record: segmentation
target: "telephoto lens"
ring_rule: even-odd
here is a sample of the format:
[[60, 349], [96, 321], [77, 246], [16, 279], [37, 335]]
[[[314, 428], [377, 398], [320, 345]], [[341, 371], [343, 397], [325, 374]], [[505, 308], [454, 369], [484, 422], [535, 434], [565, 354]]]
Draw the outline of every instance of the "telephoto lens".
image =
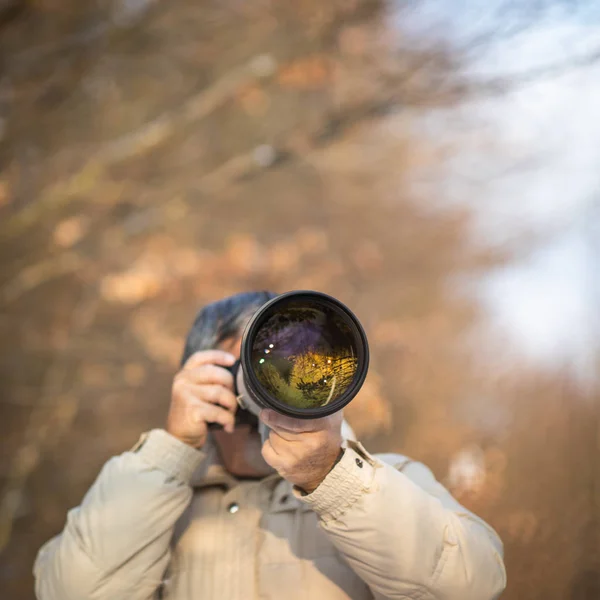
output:
[[353, 399], [363, 384], [368, 370], [369, 353], [366, 335], [356, 316], [340, 301], [323, 293], [311, 291], [296, 291], [283, 294], [266, 303], [253, 316], [246, 327], [242, 340], [240, 363], [245, 391], [257, 408], [270, 408], [291, 417], [310, 419], [324, 417], [341, 409]]

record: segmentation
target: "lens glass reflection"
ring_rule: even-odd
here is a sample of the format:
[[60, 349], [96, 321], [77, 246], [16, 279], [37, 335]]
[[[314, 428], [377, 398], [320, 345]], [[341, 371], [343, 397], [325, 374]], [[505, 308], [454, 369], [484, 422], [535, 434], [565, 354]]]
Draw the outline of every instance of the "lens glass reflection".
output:
[[283, 305], [277, 303], [266, 317], [256, 334], [252, 348], [252, 365], [258, 380], [268, 393], [283, 403], [296, 408], [316, 408], [328, 405], [342, 395], [352, 383], [358, 367], [357, 350], [357, 341], [350, 326], [338, 312], [326, 304], [318, 301], [304, 299], [290, 301]]

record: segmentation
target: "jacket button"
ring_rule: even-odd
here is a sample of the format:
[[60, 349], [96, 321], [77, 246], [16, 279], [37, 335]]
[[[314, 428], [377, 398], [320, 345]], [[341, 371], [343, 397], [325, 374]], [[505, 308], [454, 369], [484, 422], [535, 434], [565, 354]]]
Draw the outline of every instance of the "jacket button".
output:
[[356, 464], [359, 468], [362, 468], [363, 466], [363, 462], [360, 458], [356, 458], [355, 460]]
[[238, 512], [239, 510], [239, 506], [237, 503], [233, 502], [234, 503], [229, 504], [227, 508], [228, 512], [232, 514], [234, 514]]

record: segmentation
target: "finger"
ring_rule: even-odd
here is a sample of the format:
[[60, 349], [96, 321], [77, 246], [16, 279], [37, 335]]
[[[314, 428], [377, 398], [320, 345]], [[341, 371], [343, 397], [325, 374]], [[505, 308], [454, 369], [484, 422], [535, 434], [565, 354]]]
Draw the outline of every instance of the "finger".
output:
[[300, 434], [292, 434], [285, 432], [281, 433], [271, 430], [269, 436], [270, 443], [277, 454], [281, 457], [286, 456], [295, 460], [299, 460], [311, 456], [318, 455], [328, 438], [328, 434], [317, 432], [307, 432]]
[[184, 373], [186, 379], [196, 384], [218, 384], [233, 391], [233, 385], [234, 381], [232, 373], [222, 367], [212, 364], [207, 364], [187, 369]]
[[268, 409], [263, 409], [260, 414], [260, 420], [270, 428], [276, 431], [281, 432], [296, 433], [294, 434], [319, 431], [327, 428], [327, 417], [316, 419], [297, 419], [283, 415], [275, 411]]
[[206, 350], [194, 353], [186, 362], [183, 369], [186, 370], [201, 366], [201, 365], [214, 364], [225, 366], [232, 366], [236, 360], [235, 356], [227, 352], [220, 350]]
[[281, 444], [290, 443], [296, 443], [304, 441], [312, 432], [291, 432], [287, 430], [281, 429], [270, 429], [270, 436], [273, 447], [277, 449], [277, 448], [281, 447]]
[[276, 469], [280, 462], [279, 456], [275, 450], [269, 439], [267, 439], [263, 445], [261, 451], [262, 456], [267, 464]]
[[200, 402], [193, 408], [192, 412], [193, 420], [197, 423], [205, 422], [206, 423], [217, 423], [222, 425], [226, 431], [230, 433], [233, 432], [235, 421], [235, 416], [229, 411], [217, 405], [204, 402]]
[[190, 384], [188, 389], [193, 392], [196, 397], [202, 401], [212, 404], [218, 405], [234, 413], [236, 412], [238, 406], [236, 396], [229, 390], [221, 385], [215, 384], [196, 385]]

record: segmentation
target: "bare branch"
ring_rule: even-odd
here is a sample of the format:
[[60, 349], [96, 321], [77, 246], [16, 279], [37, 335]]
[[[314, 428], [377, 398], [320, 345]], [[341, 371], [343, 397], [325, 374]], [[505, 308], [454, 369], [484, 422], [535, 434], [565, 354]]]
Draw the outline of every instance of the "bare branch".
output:
[[232, 70], [226, 75], [204, 90], [184, 103], [178, 110], [166, 113], [146, 124], [136, 131], [109, 143], [87, 161], [80, 170], [65, 181], [57, 183], [38, 199], [7, 220], [0, 234], [0, 238], [13, 239], [42, 218], [46, 213], [66, 204], [75, 195], [85, 195], [92, 190], [111, 165], [149, 152], [158, 147], [177, 132], [210, 114], [234, 95], [239, 88], [252, 82], [270, 77], [276, 69], [276, 63], [272, 57], [266, 55], [256, 57], [248, 63]]

